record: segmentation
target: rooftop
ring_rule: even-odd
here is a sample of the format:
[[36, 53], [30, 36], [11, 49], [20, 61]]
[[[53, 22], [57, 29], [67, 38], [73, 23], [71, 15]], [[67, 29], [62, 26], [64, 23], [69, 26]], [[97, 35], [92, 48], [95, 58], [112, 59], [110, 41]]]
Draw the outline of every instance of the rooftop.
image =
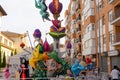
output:
[[7, 14], [4, 9], [3, 9], [1, 5], [0, 6], [0, 11], [1, 11], [3, 15], [7, 15]]

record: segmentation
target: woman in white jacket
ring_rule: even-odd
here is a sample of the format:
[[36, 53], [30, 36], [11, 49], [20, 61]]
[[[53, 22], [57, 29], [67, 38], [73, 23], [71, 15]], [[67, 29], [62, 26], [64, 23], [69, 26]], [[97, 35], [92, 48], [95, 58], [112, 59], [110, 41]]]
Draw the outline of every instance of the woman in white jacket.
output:
[[119, 77], [120, 73], [117, 66], [114, 66], [113, 70], [111, 72], [112, 80], [119, 80]]

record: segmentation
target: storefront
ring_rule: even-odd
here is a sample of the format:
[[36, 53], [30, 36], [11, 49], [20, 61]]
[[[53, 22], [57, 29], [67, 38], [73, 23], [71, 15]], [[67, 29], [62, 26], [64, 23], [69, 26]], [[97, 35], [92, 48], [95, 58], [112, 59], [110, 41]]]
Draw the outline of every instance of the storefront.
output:
[[103, 72], [108, 72], [108, 59], [107, 61], [108, 53], [107, 52], [103, 52], [102, 54], [101, 61], [102, 65], [101, 63], [102, 69]]
[[110, 62], [111, 70], [115, 64], [116, 65], [119, 67], [120, 67], [120, 51], [118, 50], [113, 50], [108, 52], [108, 56], [110, 57]]

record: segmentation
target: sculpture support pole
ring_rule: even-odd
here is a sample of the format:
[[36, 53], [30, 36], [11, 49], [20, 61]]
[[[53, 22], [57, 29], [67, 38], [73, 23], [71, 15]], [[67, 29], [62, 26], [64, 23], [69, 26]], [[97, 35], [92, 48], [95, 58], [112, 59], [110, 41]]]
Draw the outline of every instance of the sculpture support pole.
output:
[[59, 40], [61, 39], [57, 38], [53, 38], [54, 40], [54, 45], [53, 43], [54, 51], [56, 51], [58, 54], [59, 56]]

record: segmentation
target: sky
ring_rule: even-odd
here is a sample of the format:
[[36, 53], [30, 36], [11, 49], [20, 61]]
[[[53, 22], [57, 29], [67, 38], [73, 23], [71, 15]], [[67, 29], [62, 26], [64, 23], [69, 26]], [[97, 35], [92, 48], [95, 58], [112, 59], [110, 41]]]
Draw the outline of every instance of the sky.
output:
[[[39, 13], [40, 10], [35, 7], [35, 5], [34, 0], [0, 0], [0, 5], [2, 5], [2, 6], [6, 12], [7, 14], [7, 16], [2, 17], [2, 27], [0, 27], [1, 32], [2, 31], [7, 31], [5, 30], [18, 33], [26, 33], [24, 32], [28, 31], [32, 42], [34, 41], [32, 40], [34, 40], [32, 35], [35, 29], [40, 29], [40, 30], [42, 34], [42, 38], [44, 42], [45, 38], [45, 36], [50, 44], [51, 42], [52, 44], [53, 40], [49, 35], [46, 36], [45, 34], [49, 32], [50, 26], [53, 24], [49, 21], [45, 20], [45, 22], [43, 22], [41, 15]], [[64, 21], [64, 15], [65, 11], [68, 7], [69, 1], [71, 0], [59, 0], [63, 5], [63, 9], [60, 15], [62, 15], [58, 18], [61, 20], [63, 19]], [[53, 0], [51, 0], [46, 0], [47, 7], [52, 1]], [[63, 37], [60, 41], [60, 43], [64, 43], [64, 39]], [[51, 12], [50, 14], [50, 19], [53, 19]], [[64, 22], [63, 20], [62, 25], [64, 28]], [[49, 8], [47, 11], [49, 12]]]

